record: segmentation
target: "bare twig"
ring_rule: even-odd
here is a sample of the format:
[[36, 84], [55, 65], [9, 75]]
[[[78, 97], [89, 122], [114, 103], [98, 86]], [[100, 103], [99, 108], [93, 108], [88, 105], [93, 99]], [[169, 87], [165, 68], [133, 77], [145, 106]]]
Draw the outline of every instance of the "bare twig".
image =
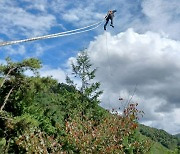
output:
[[8, 99], [14, 88], [15, 87], [12, 87], [9, 92], [6, 96], [6, 97], [3, 104], [0, 109], [1, 112], [4, 108], [8, 100]]
[[11, 72], [17, 68], [16, 66], [15, 68], [11, 68], [8, 72], [4, 78], [4, 79], [1, 84], [0, 87], [1, 88], [2, 88], [6, 80]]
[[127, 100], [125, 104], [124, 109], [129, 105], [135, 94], [137, 90], [137, 84], [136, 84], [132, 95], [131, 96], [130, 98], [129, 96], [131, 95], [129, 95]]

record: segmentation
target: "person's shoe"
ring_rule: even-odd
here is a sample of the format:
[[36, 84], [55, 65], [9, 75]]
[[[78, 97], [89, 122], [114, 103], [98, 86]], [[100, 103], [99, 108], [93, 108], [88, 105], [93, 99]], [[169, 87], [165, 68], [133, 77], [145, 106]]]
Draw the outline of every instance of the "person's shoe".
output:
[[105, 32], [106, 31], [106, 27], [104, 27]]
[[114, 27], [113, 28], [115, 27], [111, 24], [110, 26]]

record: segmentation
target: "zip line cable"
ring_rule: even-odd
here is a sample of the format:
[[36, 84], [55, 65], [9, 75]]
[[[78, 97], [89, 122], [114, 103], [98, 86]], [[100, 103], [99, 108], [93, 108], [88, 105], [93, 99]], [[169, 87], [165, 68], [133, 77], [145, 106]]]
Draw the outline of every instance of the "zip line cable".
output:
[[[109, 55], [108, 42], [108, 37], [107, 39], [108, 35], [107, 37], [107, 32], [105, 32], [106, 34], [105, 33], [106, 37], [106, 49], [107, 55], [108, 67], [108, 71], [107, 69], [108, 75], [107, 76], [111, 77], [109, 76], [110, 70], [110, 66]], [[111, 110], [112, 105], [111, 107], [110, 97], [109, 94], [107, 95], [108, 99], [107, 101], [108, 101], [109, 110]], [[110, 0], [108, 0], [108, 12], [110, 9]], [[109, 80], [109, 79], [108, 78], [108, 80]]]
[[107, 58], [108, 62], [108, 70], [111, 76], [112, 76], [111, 67], [110, 68], [111, 64], [110, 66], [109, 54], [108, 41], [108, 37], [106, 32], [106, 48], [107, 54], [108, 60]]
[[[97, 23], [91, 25], [76, 29], [68, 31], [58, 33], [47, 35], [37, 37], [26, 39], [14, 41], [0, 42], [0, 46], [4, 46], [16, 44], [20, 43], [33, 41], [38, 40], [53, 38], [67, 36], [81, 33], [90, 31], [97, 28], [103, 23], [104, 19], [103, 20]], [[92, 27], [94, 28], [91, 28]]]
[[[105, 32], [106, 42], [106, 46], [107, 60], [108, 70], [107, 68], [108, 75], [107, 75], [109, 79], [107, 80], [111, 79], [109, 80], [113, 80], [113, 75], [114, 77], [112, 70], [110, 62], [109, 48], [108, 45], [108, 34], [109, 33]], [[111, 107], [111, 103], [112, 99], [111, 101], [108, 93], [107, 95], [108, 99], [107, 102], [108, 100], [109, 109], [111, 109], [112, 105]], [[117, 14], [115, 17], [117, 18], [120, 14]]]
[[[106, 41], [106, 48], [107, 56], [108, 58], [107, 59], [108, 63], [107, 61], [108, 65], [108, 71], [107, 69], [108, 75], [106, 75], [110, 77], [109, 78], [113, 80], [113, 76], [111, 67], [110, 62], [109, 54], [108, 41], [108, 37], [107, 32], [105, 32], [106, 34], [105, 33]], [[107, 102], [108, 100], [109, 109], [110, 111], [111, 107], [110, 109], [111, 105], [109, 94], [107, 94], [108, 99]], [[117, 14], [115, 17], [117, 18], [120, 14]], [[109, 0], [108, 2], [110, 2]], [[110, 6], [110, 5], [109, 4], [109, 6]]]
[[[108, 75], [111, 79], [111, 71], [109, 57], [109, 52], [108, 43], [108, 39], [107, 32], [105, 32], [106, 38], [106, 50], [107, 54], [108, 68], [108, 72], [107, 70], [108, 74], [107, 77]], [[111, 108], [111, 104], [109, 94], [107, 95], [108, 97], [108, 101], [109, 109], [111, 109], [110, 106]]]

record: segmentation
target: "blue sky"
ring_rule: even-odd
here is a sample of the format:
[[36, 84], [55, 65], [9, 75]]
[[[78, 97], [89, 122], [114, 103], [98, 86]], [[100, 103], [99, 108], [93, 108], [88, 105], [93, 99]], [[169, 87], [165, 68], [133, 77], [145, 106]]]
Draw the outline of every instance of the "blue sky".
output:
[[[120, 23], [121, 29], [109, 30], [113, 33], [116, 33], [125, 30], [130, 22], [131, 18], [141, 17], [141, 13], [139, 10], [141, 5], [140, 1], [126, 1], [126, 3], [123, 1], [113, 1], [115, 2], [107, 1], [102, 2], [100, 1], [65, 1], [59, 0], [51, 1], [43, 0], [37, 1], [39, 0], [32, 1], [28, 0], [20, 1], [14, 1], [12, 0], [8, 1], [2, 0], [0, 10], [2, 16], [1, 21], [2, 24], [1, 27], [2, 30], [0, 34], [1, 40], [7, 41], [10, 40], [16, 40], [49, 34], [60, 32], [77, 28], [85, 26], [102, 20], [106, 13], [109, 8], [116, 9], [118, 10], [118, 15], [119, 21], [123, 15], [128, 16], [127, 21], [122, 20]], [[1, 47], [2, 52], [1, 53], [3, 58], [10, 55], [14, 59], [22, 59], [26, 57], [37, 56], [46, 64], [50, 65], [53, 67], [57, 67], [57, 63], [61, 63], [71, 55], [75, 55], [77, 51], [87, 47], [90, 41], [97, 35], [103, 33], [103, 27], [101, 26], [98, 30], [91, 32], [60, 38], [51, 39], [38, 41], [34, 42], [15, 45], [11, 47], [12, 52], [8, 52], [9, 48], [5, 47]], [[49, 60], [49, 56], [51, 60], [54, 57], [53, 61]], [[43, 49], [43, 51], [39, 51]]]
[[132, 100], [139, 102], [139, 107], [146, 113], [141, 122], [151, 126], [164, 129], [169, 132], [174, 134], [180, 132], [180, 97], [179, 93], [180, 89], [180, 11], [180, 0], [112, 0], [107, 0], [103, 1], [97, 0], [70, 0], [66, 1], [60, 0], [0, 0], [0, 30], [0, 41], [4, 41], [17, 40], [50, 34], [74, 29], [86, 26], [101, 21], [104, 17], [109, 9], [117, 9], [114, 20], [114, 29], [108, 26], [106, 33], [103, 29], [103, 25], [92, 31], [80, 34], [69, 36], [31, 42], [8, 46], [0, 47], [0, 62], [4, 64], [4, 59], [8, 56], [17, 61], [30, 57], [38, 58], [43, 62], [43, 67], [40, 71], [41, 76], [52, 76], [60, 82], [64, 81], [65, 75], [70, 73], [70, 64], [75, 58], [78, 52], [83, 49], [87, 48], [88, 53], [95, 67], [98, 67], [97, 76], [97, 80], [101, 81], [104, 92], [101, 98], [102, 102], [101, 105], [105, 108], [119, 108], [118, 97], [123, 97], [125, 101], [132, 95], [134, 89], [137, 84], [137, 90]]

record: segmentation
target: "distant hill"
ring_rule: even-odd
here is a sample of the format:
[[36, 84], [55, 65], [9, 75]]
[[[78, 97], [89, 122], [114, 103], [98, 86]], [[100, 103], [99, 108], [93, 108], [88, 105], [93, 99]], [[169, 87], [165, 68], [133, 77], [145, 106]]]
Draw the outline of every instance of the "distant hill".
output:
[[179, 138], [180, 138], [180, 133], [178, 134], [174, 135]]
[[180, 137], [180, 134], [174, 135], [172, 135], [163, 130], [154, 128], [147, 126], [141, 124], [139, 127], [139, 130], [141, 134], [148, 137], [152, 140], [159, 143], [165, 147], [171, 150], [173, 150], [177, 148], [180, 144], [180, 138], [177, 137]]

